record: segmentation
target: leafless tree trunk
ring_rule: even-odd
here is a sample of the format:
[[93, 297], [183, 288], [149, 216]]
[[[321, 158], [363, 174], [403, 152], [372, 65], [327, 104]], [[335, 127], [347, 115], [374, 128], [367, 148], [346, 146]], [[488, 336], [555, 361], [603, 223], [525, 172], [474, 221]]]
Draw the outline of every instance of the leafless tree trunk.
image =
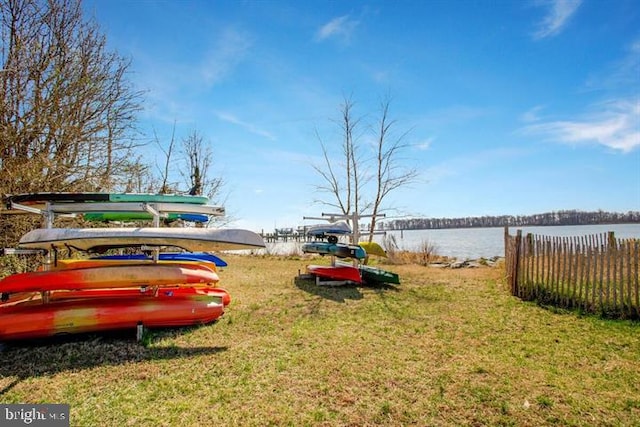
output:
[[405, 168], [401, 167], [399, 155], [409, 146], [405, 141], [408, 132], [404, 132], [397, 137], [393, 135], [392, 130], [397, 121], [389, 119], [389, 113], [390, 99], [388, 98], [381, 103], [381, 109], [377, 129], [376, 160], [376, 173], [375, 177], [376, 183], [376, 193], [373, 200], [369, 236], [368, 240], [372, 241], [378, 217], [382, 210], [382, 205], [385, 198], [389, 193], [414, 181], [418, 176], [417, 170], [413, 168]]
[[[407, 131], [396, 137], [392, 131], [396, 121], [389, 118], [389, 98], [382, 102], [379, 120], [373, 132], [375, 140], [374, 153], [371, 159], [363, 159], [360, 154], [361, 146], [358, 142], [361, 119], [353, 119], [353, 103], [351, 99], [346, 99], [341, 108], [341, 120], [340, 124], [343, 141], [341, 146], [343, 163], [338, 165], [330, 155], [330, 151], [320, 138], [324, 162], [322, 166], [313, 166], [324, 182], [316, 187], [319, 192], [330, 194], [331, 201], [319, 200], [322, 204], [338, 208], [343, 215], [372, 215], [371, 226], [368, 239], [372, 241], [377, 219], [383, 211], [383, 203], [388, 194], [401, 187], [407, 185], [418, 177], [415, 169], [402, 167], [400, 155], [409, 145], [405, 142]], [[373, 179], [373, 194], [367, 202], [363, 193]]]
[[344, 102], [341, 107], [341, 117], [338, 123], [341, 129], [342, 141], [341, 147], [342, 161], [341, 166], [335, 165], [332, 156], [318, 134], [323, 154], [324, 166], [312, 165], [324, 182], [316, 187], [320, 193], [328, 193], [333, 201], [315, 200], [318, 202], [339, 209], [341, 214], [350, 215], [354, 212], [359, 212], [361, 201], [361, 192], [364, 179], [360, 168], [362, 161], [359, 155], [360, 148], [358, 134], [362, 118], [354, 118], [353, 113], [354, 102], [349, 98], [345, 98]]
[[170, 140], [168, 148], [165, 150], [156, 134], [155, 137], [155, 141], [158, 146], [163, 152], [165, 156], [165, 161], [164, 168], [161, 172], [161, 183], [160, 188], [158, 192], [161, 194], [167, 194], [177, 192], [173, 189], [172, 189], [168, 182], [170, 170], [170, 166], [172, 159], [173, 150], [175, 142], [175, 127], [176, 125], [174, 120], [174, 127], [173, 125], [171, 140]]
[[195, 129], [182, 143], [184, 158], [188, 165], [187, 170], [190, 176], [186, 177], [190, 188], [188, 193], [194, 195], [205, 195], [212, 200], [219, 196], [225, 181], [220, 177], [213, 177], [210, 175], [213, 162], [213, 152], [210, 145], [206, 145], [202, 136]]
[[[181, 143], [182, 158], [176, 162], [173, 158], [175, 143], [175, 123], [168, 149], [164, 149], [156, 135], [156, 142], [165, 155], [164, 167], [160, 172], [160, 187], [157, 191], [163, 194], [172, 193], [187, 193], [191, 195], [204, 195], [213, 201], [218, 197], [224, 185], [222, 177], [210, 177], [213, 160], [213, 153], [210, 145], [206, 145], [202, 136], [195, 130], [186, 138]], [[177, 170], [182, 177], [184, 185], [169, 182], [169, 175]]]

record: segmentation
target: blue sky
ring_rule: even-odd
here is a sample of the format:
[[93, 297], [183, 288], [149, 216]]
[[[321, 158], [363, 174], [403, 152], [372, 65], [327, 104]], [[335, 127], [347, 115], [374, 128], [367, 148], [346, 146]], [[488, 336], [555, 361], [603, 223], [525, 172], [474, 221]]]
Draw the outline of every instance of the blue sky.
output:
[[[381, 100], [390, 96], [390, 116], [398, 133], [408, 132], [399, 165], [418, 169], [419, 180], [387, 196], [388, 216], [460, 217], [490, 215], [524, 215], [565, 209], [617, 211], [640, 210], [640, 4], [635, 0], [429, 1], [221, 1], [85, 0], [86, 16], [95, 18], [107, 38], [108, 48], [131, 60], [131, 79], [136, 88], [146, 92], [140, 127], [150, 141], [155, 136], [168, 143], [174, 129], [179, 140], [197, 130], [214, 152], [214, 174], [225, 179], [224, 204], [236, 225], [258, 231], [310, 223], [302, 218], [336, 211], [313, 201], [324, 196], [316, 191], [322, 180], [312, 166], [322, 164], [321, 138], [338, 163], [341, 137], [337, 121], [346, 96], [354, 102], [354, 113], [366, 125], [377, 120]], [[371, 139], [364, 126], [360, 142], [365, 152]], [[144, 155], [151, 160], [160, 150], [151, 143]]]

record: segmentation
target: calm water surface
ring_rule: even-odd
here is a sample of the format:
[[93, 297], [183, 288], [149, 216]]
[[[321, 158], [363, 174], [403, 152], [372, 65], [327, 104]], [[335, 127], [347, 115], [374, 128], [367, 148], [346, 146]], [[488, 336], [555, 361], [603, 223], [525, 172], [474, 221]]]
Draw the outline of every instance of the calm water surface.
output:
[[[454, 229], [422, 230], [392, 231], [387, 234], [394, 236], [400, 249], [418, 250], [425, 244], [433, 247], [435, 253], [445, 256], [454, 257], [461, 260], [468, 259], [476, 259], [482, 257], [488, 258], [496, 256], [504, 256], [504, 227], [494, 228], [476, 228]], [[640, 238], [640, 224], [613, 224], [611, 225], [542, 226], [534, 227], [511, 227], [508, 232], [514, 236], [520, 228], [524, 236], [530, 232], [536, 235], [565, 237], [582, 236], [606, 233], [612, 230], [617, 238]], [[374, 240], [382, 243], [384, 236], [376, 236]]]
[[[387, 232], [387, 236], [394, 236], [399, 249], [417, 251], [426, 244], [433, 248], [435, 254], [456, 258], [460, 260], [484, 258], [489, 258], [497, 256], [504, 257], [504, 227], [478, 228], [392, 231]], [[538, 235], [563, 237], [582, 236], [606, 233], [610, 231], [614, 231], [616, 238], [640, 238], [640, 224], [614, 224], [610, 225], [519, 227], [510, 227], [510, 234], [514, 236], [519, 228], [524, 235], [531, 233]], [[301, 243], [288, 242], [286, 243], [267, 243], [268, 252], [282, 254], [288, 254], [299, 252]], [[383, 244], [385, 237], [381, 235], [376, 235], [373, 240]]]

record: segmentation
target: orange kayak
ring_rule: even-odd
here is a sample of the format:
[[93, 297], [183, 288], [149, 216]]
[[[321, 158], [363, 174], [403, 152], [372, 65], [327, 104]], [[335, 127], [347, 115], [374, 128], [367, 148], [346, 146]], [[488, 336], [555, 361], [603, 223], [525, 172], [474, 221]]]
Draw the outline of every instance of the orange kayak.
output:
[[203, 269], [185, 268], [177, 266], [150, 264], [152, 265], [118, 266], [105, 266], [76, 269], [44, 271], [21, 273], [8, 276], [0, 281], [0, 293], [29, 292], [61, 290], [130, 287], [155, 286], [162, 286], [180, 284], [215, 283], [220, 280], [216, 273]]
[[194, 288], [180, 288], [170, 292], [161, 292], [156, 296], [128, 296], [104, 298], [76, 298], [56, 300], [45, 304], [23, 303], [0, 308], [0, 340], [11, 340], [41, 338], [60, 334], [81, 333], [134, 328], [141, 324], [146, 327], [175, 327], [211, 323], [224, 314], [224, 307], [219, 296], [212, 296], [196, 292]]

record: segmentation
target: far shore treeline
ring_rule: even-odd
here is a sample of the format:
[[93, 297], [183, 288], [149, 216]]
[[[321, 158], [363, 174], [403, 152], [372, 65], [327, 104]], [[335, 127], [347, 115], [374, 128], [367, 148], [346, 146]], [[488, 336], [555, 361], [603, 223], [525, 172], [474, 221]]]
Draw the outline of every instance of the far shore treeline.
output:
[[469, 228], [476, 227], [480, 228], [514, 226], [556, 226], [610, 224], [640, 223], [640, 211], [630, 211], [626, 213], [619, 213], [600, 211], [587, 212], [575, 210], [562, 210], [539, 214], [516, 216], [509, 215], [455, 218], [415, 218], [397, 219], [381, 222], [378, 228], [384, 230], [443, 229], [448, 228]]

